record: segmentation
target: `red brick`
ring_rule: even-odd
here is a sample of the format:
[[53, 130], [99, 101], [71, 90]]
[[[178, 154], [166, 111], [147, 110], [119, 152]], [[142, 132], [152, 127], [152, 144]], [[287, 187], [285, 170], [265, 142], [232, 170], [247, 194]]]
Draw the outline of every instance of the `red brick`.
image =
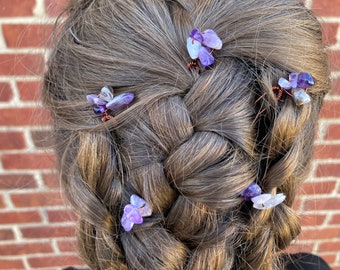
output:
[[[328, 126], [325, 137], [326, 140], [340, 140], [340, 124], [336, 125], [337, 124], [332, 125], [332, 124]], [[339, 150], [340, 146], [340, 145], [337, 145], [337, 150]], [[338, 156], [340, 156], [340, 153], [338, 153]]]
[[317, 177], [340, 177], [340, 164], [321, 164], [317, 167], [316, 176]]
[[314, 127], [314, 132], [315, 140], [319, 140], [323, 138], [321, 136], [320, 138], [319, 129], [320, 131], [320, 126], [319, 122], [316, 122], [315, 129]]
[[55, 168], [55, 157], [53, 153], [23, 153], [19, 154], [3, 154], [1, 160], [2, 160], [3, 168], [7, 170], [11, 170], [16, 169], [14, 170], [37, 169], [51, 169]]
[[60, 185], [58, 177], [56, 174], [44, 174], [42, 175], [45, 186], [47, 186], [47, 187], [52, 189], [57, 188], [59, 189], [60, 187]]
[[325, 181], [321, 182], [316, 182], [304, 183], [300, 192], [300, 194], [327, 194], [331, 193], [335, 190], [336, 186], [336, 181]]
[[5, 150], [20, 149], [24, 149], [26, 146], [24, 135], [22, 132], [0, 132], [0, 150]]
[[5, 82], [0, 82], [0, 102], [6, 102], [11, 100], [13, 96], [13, 93], [10, 84]]
[[40, 91], [42, 86], [40, 81], [20, 81], [16, 83], [18, 84], [17, 85], [19, 92], [20, 99], [24, 101], [36, 101], [40, 100]]
[[18, 175], [0, 175], [0, 190], [7, 189], [23, 189], [36, 188], [37, 184], [33, 176], [31, 175], [20, 174]]
[[312, 8], [318, 15], [323, 16], [340, 16], [340, 7], [339, 9], [340, 4], [340, 0], [314, 0], [313, 3]]
[[340, 95], [340, 77], [338, 77], [332, 80], [332, 84], [331, 95]]
[[325, 44], [329, 45], [333, 45], [337, 43], [337, 32], [339, 27], [339, 23], [322, 23], [323, 33], [323, 40]]
[[53, 137], [51, 131], [41, 130], [39, 131], [32, 131], [31, 134], [34, 145], [38, 148], [52, 148], [53, 144], [54, 146]]
[[301, 225], [304, 226], [319, 226], [323, 224], [325, 220], [326, 216], [327, 215], [322, 215], [312, 214], [310, 215], [301, 215], [299, 216]]
[[299, 198], [297, 198], [293, 203], [292, 208], [296, 211], [297, 211], [301, 210], [302, 204], [302, 200]]
[[8, 17], [27, 16], [32, 16], [35, 5], [35, 0], [0, 0], [0, 17]]
[[0, 208], [5, 208], [5, 206], [6, 206], [3, 198], [1, 194], [0, 195]]
[[339, 208], [340, 202], [340, 198], [324, 198], [320, 199], [314, 199], [306, 200], [304, 205], [304, 209], [307, 210], [338, 210]]
[[336, 242], [332, 242], [320, 243], [319, 245], [318, 252], [331, 252], [335, 251], [336, 252], [340, 251], [340, 242], [338, 241]]
[[49, 210], [51, 211], [47, 211], [47, 214], [49, 223], [68, 222], [73, 222], [77, 220], [76, 216], [73, 211], [69, 210]]
[[313, 251], [314, 247], [314, 244], [301, 244], [297, 243], [287, 247], [289, 248], [285, 250], [285, 252], [290, 253], [294, 253], [309, 252], [309, 253]]
[[44, 238], [51, 238], [70, 237], [74, 237], [75, 235], [75, 227], [73, 226], [50, 226], [46, 227], [40, 226], [38, 227], [27, 227], [21, 228], [21, 230], [23, 237], [27, 239]]
[[339, 228], [325, 228], [321, 229], [304, 229], [301, 234], [299, 238], [299, 239], [308, 240], [313, 240], [330, 239], [339, 238], [340, 236], [340, 232]]
[[15, 239], [14, 233], [13, 233], [12, 229], [0, 229], [0, 241], [13, 240]]
[[3, 24], [2, 27], [3, 31], [3, 35], [8, 48], [19, 48], [28, 47], [32, 48], [41, 47], [48, 47], [48, 40], [50, 39], [53, 28], [53, 25], [33, 24], [28, 25], [24, 24]]
[[52, 253], [53, 251], [53, 247], [52, 249], [51, 243], [24, 243], [16, 244], [12, 243], [14, 244], [0, 244], [0, 252], [1, 256], [14, 256], [30, 254], [43, 253]]
[[328, 101], [324, 101], [324, 104], [322, 108], [320, 116], [323, 118], [327, 119], [328, 118], [340, 118], [340, 101], [326, 100]]
[[[328, 52], [329, 53], [330, 61], [330, 70], [333, 71], [340, 71], [340, 50], [333, 50]], [[340, 11], [340, 8], [339, 9]]]
[[0, 259], [0, 268], [1, 270], [18, 269], [25, 269], [24, 265], [21, 259], [12, 259], [14, 260], [6, 259]]
[[336, 159], [340, 158], [340, 144], [333, 144], [331, 145], [319, 145], [315, 146], [314, 153], [314, 158], [317, 159]]
[[76, 240], [59, 240], [61, 241], [57, 241], [58, 249], [62, 252], [76, 252]]
[[41, 126], [41, 125], [45, 126], [50, 124], [50, 115], [48, 111], [40, 107], [36, 107], [34, 108], [12, 108], [0, 109], [0, 126]]
[[[15, 212], [10, 212], [0, 213], [0, 224], [13, 224], [28, 223], [32, 223], [41, 222], [42, 220], [40, 215], [39, 212], [35, 211], [30, 211], [20, 212], [16, 210]], [[1, 255], [1, 251], [0, 253]]]
[[45, 8], [48, 15], [52, 17], [56, 17], [59, 16], [66, 7], [67, 5], [67, 0], [61, 0], [57, 1], [53, 0], [45, 0]]
[[59, 192], [34, 192], [30, 193], [16, 194], [11, 194], [10, 197], [13, 203], [16, 207], [30, 207], [49, 206], [60, 205], [64, 205], [64, 202]]
[[340, 224], [340, 214], [334, 214], [331, 219], [329, 223], [332, 225], [336, 224]]
[[54, 256], [42, 257], [42, 256], [30, 258], [29, 257], [28, 261], [31, 267], [35, 267], [39, 268], [46, 267], [44, 268], [51, 267], [64, 267], [72, 265], [73, 266], [77, 266], [85, 264], [76, 256], [64, 255], [56, 255]]
[[43, 71], [44, 67], [44, 58], [42, 54], [0, 54], [0, 74], [3, 75], [41, 75]]

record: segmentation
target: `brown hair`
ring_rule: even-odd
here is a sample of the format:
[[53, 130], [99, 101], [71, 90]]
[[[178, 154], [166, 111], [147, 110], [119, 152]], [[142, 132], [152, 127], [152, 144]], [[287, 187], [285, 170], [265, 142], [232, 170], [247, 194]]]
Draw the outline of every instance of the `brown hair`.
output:
[[[285, 249], [300, 232], [297, 216], [291, 208], [297, 189], [308, 173], [312, 151], [314, 128], [323, 98], [329, 87], [326, 56], [322, 42], [320, 26], [313, 14], [298, 0], [104, 0], [77, 0], [67, 10], [68, 16], [61, 25], [56, 44], [50, 56], [44, 84], [44, 103], [51, 111], [54, 121], [56, 145], [63, 188], [69, 200], [80, 215], [78, 236], [80, 253], [88, 265], [94, 269], [196, 269], [280, 269], [279, 251]], [[222, 38], [223, 48], [215, 53], [216, 63], [198, 74], [185, 66], [190, 60], [186, 47], [186, 40], [193, 27], [212, 29]], [[111, 121], [104, 123], [93, 113], [91, 104], [86, 102], [86, 95], [98, 93], [107, 84], [115, 93], [132, 92], [136, 95], [135, 101]], [[298, 107], [288, 95], [278, 101], [272, 88], [281, 76], [286, 77], [292, 72], [307, 71], [315, 77], [317, 85], [308, 91], [312, 102]], [[283, 192], [287, 197], [284, 203], [264, 211], [254, 209], [238, 195], [255, 180], [265, 192]], [[135, 225], [131, 232], [125, 232], [120, 224], [123, 209], [132, 194], [137, 194], [151, 204], [153, 214], [140, 225]], [[77, 39], [69, 33], [70, 26]]]

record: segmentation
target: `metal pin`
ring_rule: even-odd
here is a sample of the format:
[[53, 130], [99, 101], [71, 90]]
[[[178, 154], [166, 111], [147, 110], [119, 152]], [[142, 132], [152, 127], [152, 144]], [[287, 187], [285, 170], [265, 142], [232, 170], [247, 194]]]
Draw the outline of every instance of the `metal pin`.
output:
[[81, 42], [79, 38], [75, 35], [71, 27], [70, 26], [69, 31], [70, 33], [74, 39], [75, 43], [80, 44]]

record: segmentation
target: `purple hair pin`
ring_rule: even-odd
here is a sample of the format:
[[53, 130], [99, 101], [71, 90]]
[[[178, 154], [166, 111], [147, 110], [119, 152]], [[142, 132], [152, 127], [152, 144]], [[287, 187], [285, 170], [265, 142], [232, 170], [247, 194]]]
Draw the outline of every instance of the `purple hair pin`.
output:
[[210, 29], [204, 30], [206, 31], [200, 32], [198, 28], [194, 28], [191, 32], [189, 37], [187, 39], [187, 49], [190, 56], [193, 61], [187, 64], [188, 68], [194, 67], [199, 72], [198, 59], [204, 67], [212, 65], [215, 61], [212, 53], [214, 50], [218, 50], [222, 48], [222, 41], [214, 31]]
[[283, 91], [289, 95], [293, 97], [294, 101], [298, 106], [309, 103], [311, 99], [307, 92], [307, 89], [315, 85], [315, 80], [310, 73], [304, 72], [300, 72], [302, 73], [290, 73], [289, 76], [289, 80], [286, 79], [281, 77], [278, 82], [279, 87], [273, 87], [273, 90], [278, 90], [278, 99], [280, 99], [282, 95]]
[[253, 207], [260, 210], [268, 209], [276, 206], [280, 204], [285, 200], [286, 196], [282, 193], [281, 193], [275, 195], [269, 194], [268, 193], [262, 194], [262, 191], [259, 185], [254, 182], [246, 188], [240, 195], [241, 196], [247, 201], [252, 201], [253, 203]]
[[105, 122], [111, 119], [112, 117], [110, 113], [114, 114], [124, 108], [131, 103], [134, 99], [134, 94], [130, 92], [124, 93], [114, 96], [108, 87], [104, 86], [101, 91], [99, 95], [93, 94], [87, 95], [88, 102], [94, 105], [93, 109], [96, 114], [103, 115], [102, 122]]
[[142, 224], [143, 222], [143, 217], [147, 217], [152, 215], [152, 211], [148, 203], [137, 195], [133, 194], [130, 198], [130, 204], [127, 204], [124, 208], [124, 212], [121, 220], [121, 224], [126, 232], [128, 232], [132, 230], [134, 224]]

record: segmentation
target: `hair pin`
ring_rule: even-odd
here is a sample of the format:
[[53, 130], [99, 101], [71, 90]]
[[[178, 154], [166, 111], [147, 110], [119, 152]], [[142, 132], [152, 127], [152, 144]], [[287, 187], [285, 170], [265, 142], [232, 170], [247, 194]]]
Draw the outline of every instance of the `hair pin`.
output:
[[68, 29], [70, 33], [73, 38], [75, 43], [78, 44], [82, 43], [81, 42], [79, 38], [75, 35], [71, 27]]
[[102, 122], [105, 122], [111, 119], [113, 117], [108, 113], [116, 113], [131, 103], [134, 99], [134, 94], [130, 92], [120, 94], [116, 96], [115, 97], [107, 86], [104, 86], [101, 90], [100, 94], [99, 95], [93, 94], [87, 95], [87, 99], [89, 103], [95, 105], [93, 109], [96, 114], [100, 114], [104, 115], [102, 118]]
[[309, 103], [311, 99], [307, 92], [307, 89], [315, 85], [315, 80], [310, 73], [305, 72], [297, 73], [294, 72], [289, 74], [289, 80], [286, 79], [281, 77], [278, 82], [279, 87], [273, 87], [273, 90], [278, 90], [278, 99], [280, 99], [282, 95], [283, 91], [284, 92], [293, 97], [294, 101], [298, 106]]
[[194, 28], [191, 32], [189, 37], [187, 39], [187, 49], [190, 56], [193, 61], [187, 64], [188, 68], [193, 67], [199, 72], [198, 59], [204, 67], [212, 65], [215, 61], [212, 53], [215, 49], [218, 50], [222, 48], [222, 40], [218, 36], [214, 30], [208, 29], [202, 32], [200, 32], [198, 28]]
[[240, 196], [244, 197], [245, 201], [250, 201], [250, 199], [253, 203], [253, 207], [260, 210], [268, 209], [276, 206], [280, 204], [285, 200], [286, 196], [282, 193], [281, 193], [274, 195], [268, 193], [262, 194], [262, 191], [259, 185], [254, 182], [246, 188], [240, 195]]
[[142, 224], [143, 222], [143, 217], [147, 217], [152, 215], [152, 211], [148, 203], [137, 195], [133, 194], [130, 198], [130, 204], [127, 204], [124, 208], [124, 212], [121, 220], [121, 224], [126, 232], [128, 232], [132, 230], [134, 224]]

